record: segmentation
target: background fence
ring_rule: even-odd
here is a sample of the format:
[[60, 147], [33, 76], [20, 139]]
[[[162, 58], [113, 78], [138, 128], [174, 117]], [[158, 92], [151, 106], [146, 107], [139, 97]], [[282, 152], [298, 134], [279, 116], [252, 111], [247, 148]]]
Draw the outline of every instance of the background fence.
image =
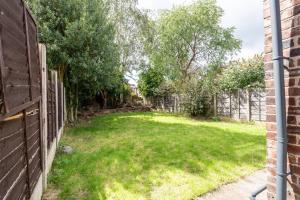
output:
[[[217, 95], [217, 98], [215, 99], [214, 106], [213, 110], [217, 116], [228, 117], [239, 120], [243, 120], [266, 121], [266, 96], [264, 90], [239, 90], [239, 91], [228, 93], [230, 92], [225, 92]], [[187, 99], [182, 95], [173, 95], [162, 98], [157, 98], [152, 101], [154, 107], [158, 108], [157, 109], [169, 112], [179, 113], [184, 111], [184, 103]]]
[[184, 107], [185, 97], [182, 95], [178, 95], [174, 94], [172, 95], [160, 98], [155, 98], [152, 100], [151, 101], [154, 107], [158, 109], [159, 110], [168, 111], [166, 112], [180, 113], [184, 111]]
[[260, 90], [240, 90], [235, 92], [230, 92], [219, 94], [217, 98], [217, 115], [229, 117], [235, 119], [261, 121], [266, 121], [266, 95], [264, 91]]
[[[46, 185], [47, 174], [51, 165], [54, 156], [52, 152], [56, 150], [58, 138], [61, 134], [63, 129], [64, 109], [64, 96], [63, 85], [57, 81], [57, 75], [54, 71], [49, 73], [50, 82], [46, 83], [47, 77], [45, 47], [41, 46], [40, 52], [39, 50], [36, 24], [25, 4], [20, 0], [7, 0], [5, 1], [0, 1], [0, 200], [35, 199], [40, 199], [42, 194], [43, 185]], [[49, 99], [49, 110], [45, 105]], [[52, 97], [47, 98], [47, 92]]]

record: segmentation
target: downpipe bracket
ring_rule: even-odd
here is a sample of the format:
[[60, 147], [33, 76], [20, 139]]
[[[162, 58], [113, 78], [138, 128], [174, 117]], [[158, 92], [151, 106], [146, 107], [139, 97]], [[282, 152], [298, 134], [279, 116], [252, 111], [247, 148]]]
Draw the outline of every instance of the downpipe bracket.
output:
[[275, 57], [274, 56], [273, 61], [279, 60], [279, 61], [283, 60], [287, 60], [290, 61], [291, 60], [290, 57], [278, 56], [279, 57]]
[[[280, 57], [276, 57], [271, 60], [274, 61], [281, 61], [285, 60], [289, 61], [292, 59], [290, 57], [278, 56]], [[291, 70], [290, 71], [289, 67], [285, 66], [284, 64], [283, 67], [286, 71], [290, 72]]]
[[[259, 188], [255, 191], [253, 192], [249, 198], [251, 200], [256, 200], [256, 197], [267, 189], [267, 185], [265, 185]], [[290, 173], [280, 174], [280, 176], [283, 176], [281, 177], [286, 178], [291, 175], [292, 175], [292, 172], [288, 172]], [[279, 175], [278, 172], [277, 175]]]

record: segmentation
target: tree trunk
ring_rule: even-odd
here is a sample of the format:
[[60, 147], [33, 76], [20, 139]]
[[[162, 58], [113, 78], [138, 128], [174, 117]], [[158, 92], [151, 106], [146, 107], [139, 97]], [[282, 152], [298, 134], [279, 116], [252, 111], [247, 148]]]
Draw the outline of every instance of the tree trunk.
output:
[[104, 91], [104, 109], [107, 109], [108, 105], [108, 96], [107, 91]]
[[108, 97], [108, 92], [104, 90], [103, 92], [102, 90], [100, 91], [103, 101], [103, 109], [107, 109], [108, 100], [107, 97], [108, 99], [107, 95]]
[[103, 95], [104, 103], [103, 108], [106, 109], [107, 109], [107, 91], [104, 91], [103, 93], [104, 97]]
[[79, 100], [79, 96], [78, 85], [77, 83], [75, 87], [76, 87], [75, 91], [76, 89], [75, 94], [75, 99], [74, 114], [74, 118], [76, 122], [78, 118], [78, 114]]
[[214, 117], [217, 117], [218, 113], [217, 102], [217, 94], [215, 93], [213, 97], [214, 105], [213, 107]]
[[121, 93], [119, 99], [120, 97], [120, 105], [123, 105], [124, 103], [124, 95], [125, 94]]
[[58, 73], [58, 78], [61, 82], [62, 81], [64, 80], [64, 76], [66, 68], [66, 66], [65, 65], [61, 65], [59, 66], [58, 67], [58, 71], [57, 69]]
[[68, 113], [68, 121], [70, 122], [74, 122], [74, 107], [72, 99], [73, 97], [71, 90], [72, 89], [69, 89], [68, 104], [68, 109], [67, 107]]
[[69, 88], [68, 105], [68, 121], [72, 123], [73, 122], [75, 122], [78, 118], [77, 119], [78, 112], [79, 98], [78, 89], [78, 85], [76, 84], [73, 89]]

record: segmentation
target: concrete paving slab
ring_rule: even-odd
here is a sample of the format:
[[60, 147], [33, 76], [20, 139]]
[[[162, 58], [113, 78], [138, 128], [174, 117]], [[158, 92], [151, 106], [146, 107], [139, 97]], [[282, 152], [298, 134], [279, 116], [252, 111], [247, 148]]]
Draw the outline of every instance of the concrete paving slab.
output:
[[[229, 184], [223, 186], [215, 191], [214, 191], [203, 196], [198, 198], [197, 200], [249, 200], [249, 198], [252, 192], [253, 192], [258, 188], [262, 186], [266, 185], [267, 178], [267, 174], [266, 170], [260, 170], [251, 175], [247, 177], [245, 177], [234, 183]], [[267, 193], [265, 190], [264, 192], [257, 196], [257, 200], [267, 200]]]

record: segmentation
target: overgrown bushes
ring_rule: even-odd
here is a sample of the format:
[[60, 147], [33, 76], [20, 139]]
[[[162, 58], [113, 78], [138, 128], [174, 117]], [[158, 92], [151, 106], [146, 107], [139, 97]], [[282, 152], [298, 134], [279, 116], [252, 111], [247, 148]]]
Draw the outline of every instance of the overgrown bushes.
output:
[[208, 73], [199, 80], [197, 85], [194, 89], [190, 89], [197, 91], [190, 94], [188, 92], [191, 101], [187, 104], [189, 113], [193, 115], [209, 116], [213, 114], [214, 99], [218, 93], [226, 91], [234, 92], [240, 89], [262, 89], [265, 87], [264, 76], [265, 78], [263, 57], [261, 55], [257, 55], [252, 58], [235, 61], [228, 64], [221, 68], [216, 71]]
[[222, 9], [216, 5], [216, 1], [212, 0], [199, 0], [192, 4], [187, 6], [180, 6], [168, 11], [162, 13], [156, 21], [152, 21], [149, 25], [152, 34], [147, 44], [148, 49], [149, 65], [148, 69], [141, 73], [139, 84], [139, 88], [144, 96], [152, 99], [163, 98], [177, 94], [174, 96], [184, 96], [183, 110], [193, 116], [209, 116], [213, 114], [214, 97], [220, 92], [225, 91], [234, 91], [239, 89], [258, 88], [264, 88], [264, 68], [262, 56], [258, 55], [252, 58], [230, 62], [228, 62], [240, 47], [240, 41], [234, 38], [233, 33], [233, 28], [225, 28], [220, 25], [220, 20], [223, 14]]
[[222, 9], [217, 5], [215, 0], [199, 0], [190, 5], [176, 7], [169, 11], [164, 12], [154, 21], [149, 20], [148, 29], [150, 34], [146, 34], [145, 44], [149, 60], [149, 66], [140, 76], [139, 88], [145, 97], [164, 97], [174, 93], [180, 96], [185, 95], [184, 110], [192, 115], [208, 115], [210, 106], [208, 105], [211, 101], [211, 95], [212, 91], [209, 85], [216, 86], [206, 80], [211, 80], [213, 74], [215, 74], [215, 66], [219, 66], [226, 61], [228, 57], [236, 52], [240, 46], [240, 41], [235, 38], [233, 34], [233, 28], [225, 28], [220, 25], [221, 18], [223, 14]]
[[[239, 60], [231, 62], [226, 65], [222, 67], [211, 66], [206, 70], [201, 71], [198, 77], [190, 80], [188, 86], [183, 90], [181, 94], [185, 96], [184, 101], [181, 103], [185, 112], [193, 116], [202, 116], [207, 117], [212, 116], [214, 107], [214, 100], [218, 93], [228, 91], [232, 92], [236, 91], [240, 89], [262, 89], [265, 87], [264, 76], [264, 65], [263, 58], [261, 55], [257, 55], [252, 58]], [[165, 96], [171, 96], [175, 90], [173, 88], [170, 93], [165, 93]], [[160, 90], [158, 86], [156, 90]]]
[[63, 81], [67, 91], [67, 100], [68, 116], [70, 121], [76, 120], [77, 114], [77, 110], [89, 105], [94, 102], [98, 101], [103, 108], [114, 107], [124, 103], [130, 93], [128, 90], [128, 81], [125, 76], [132, 62], [129, 58], [133, 58], [139, 52], [131, 50], [138, 41], [132, 43], [133, 39], [137, 40], [133, 33], [138, 32], [135, 19], [140, 15], [137, 5], [137, 1], [131, 0], [123, 0], [121, 1], [113, 0], [26, 0], [37, 19], [39, 30], [40, 42], [46, 44], [47, 48], [47, 63], [49, 68], [58, 71], [59, 79]]
[[265, 75], [264, 68], [264, 63], [263, 58], [261, 55], [257, 55], [250, 59], [245, 59], [237, 61], [232, 62], [227, 66], [223, 69], [222, 73], [218, 76], [220, 90], [230, 91], [239, 90], [237, 89], [259, 88], [264, 88], [265, 84], [264, 79]]

